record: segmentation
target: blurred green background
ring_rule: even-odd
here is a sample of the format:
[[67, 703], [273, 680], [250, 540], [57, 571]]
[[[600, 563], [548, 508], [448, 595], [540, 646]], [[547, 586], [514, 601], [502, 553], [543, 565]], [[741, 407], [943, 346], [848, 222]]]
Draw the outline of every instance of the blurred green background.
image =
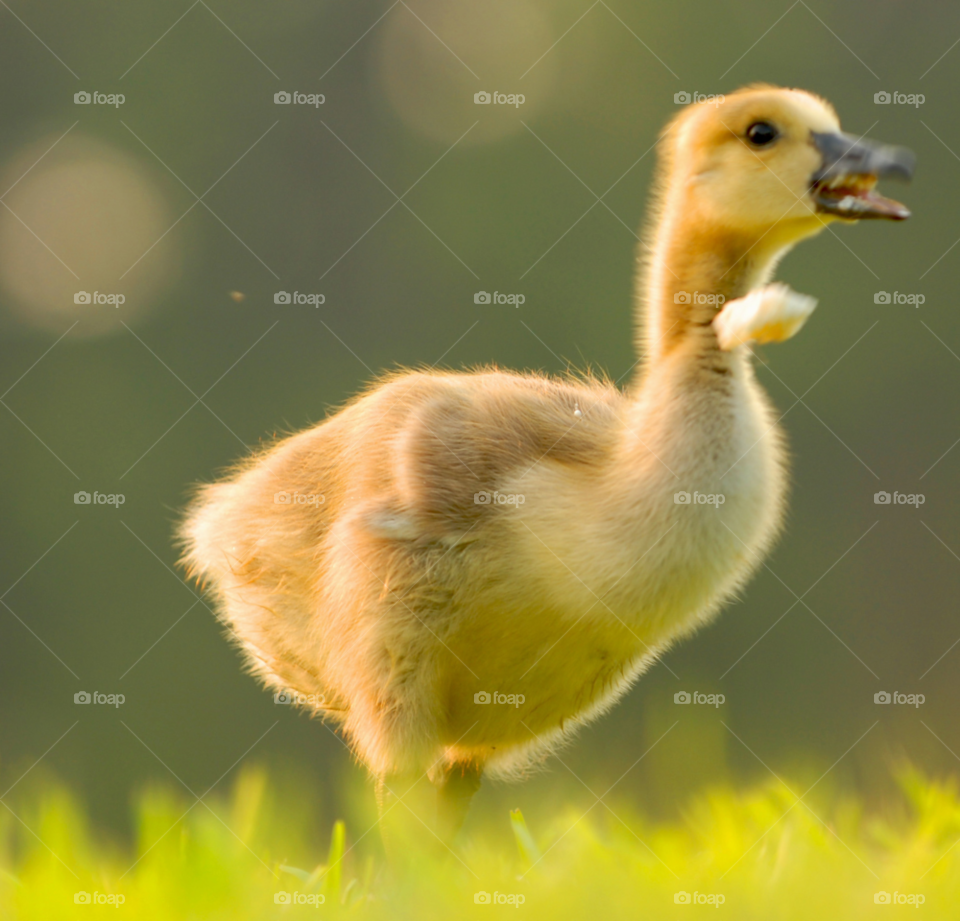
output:
[[[483, 788], [475, 810], [518, 804], [532, 820], [558, 796], [588, 808], [612, 784], [653, 813], [671, 813], [691, 791], [718, 781], [749, 782], [800, 765], [814, 779], [841, 758], [828, 780], [882, 799], [892, 765], [906, 757], [931, 773], [960, 773], [960, 624], [960, 529], [956, 488], [960, 437], [960, 320], [957, 316], [960, 77], [960, 8], [943, 3], [596, 3], [535, 0], [379, 2], [55, 3], [42, 1], [1, 9], [0, 264], [2, 519], [0, 566], [0, 790], [37, 761], [79, 791], [99, 824], [127, 833], [131, 794], [150, 780], [181, 780], [200, 794], [243, 758], [273, 764], [332, 820], [366, 779], [332, 731], [274, 702], [248, 675], [207, 608], [176, 569], [172, 530], [192, 484], [206, 480], [267, 437], [317, 422], [384, 368], [424, 364], [458, 368], [484, 363], [557, 372], [590, 365], [624, 384], [631, 377], [635, 232], [644, 215], [658, 129], [677, 111], [676, 92], [720, 93], [757, 80], [811, 89], [835, 103], [847, 131], [913, 147], [921, 164], [912, 187], [889, 190], [915, 210], [910, 223], [836, 227], [789, 255], [778, 275], [821, 305], [799, 337], [760, 354], [759, 377], [782, 412], [795, 459], [789, 528], [763, 571], [714, 625], [670, 652], [618, 706], [524, 786]], [[724, 693], [721, 709], [674, 706], [677, 690]], [[524, 293], [523, 307], [473, 304], [477, 290]], [[925, 694], [921, 708], [874, 705], [880, 690]], [[925, 495], [923, 507], [874, 505], [878, 489]], [[122, 708], [74, 705], [77, 691], [124, 694]], [[123, 507], [74, 505], [77, 490], [125, 495]], [[525, 94], [521, 107], [474, 105], [480, 90]], [[125, 294], [123, 307], [73, 304], [76, 291]], [[922, 307], [873, 303], [877, 291], [923, 293]], [[276, 291], [324, 294], [323, 306], [274, 304]], [[274, 104], [278, 91], [325, 94], [321, 106]], [[925, 94], [920, 106], [874, 104], [879, 91]], [[78, 91], [125, 95], [123, 105], [73, 103]]]

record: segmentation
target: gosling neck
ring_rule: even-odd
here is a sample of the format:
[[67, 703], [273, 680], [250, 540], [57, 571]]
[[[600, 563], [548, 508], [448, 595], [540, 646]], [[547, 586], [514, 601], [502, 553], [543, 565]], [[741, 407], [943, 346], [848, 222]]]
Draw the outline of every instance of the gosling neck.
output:
[[640, 291], [641, 352], [647, 368], [695, 340], [697, 353], [710, 352], [719, 365], [725, 364], [725, 354], [720, 351], [711, 322], [725, 303], [740, 297], [769, 280], [778, 262], [794, 243], [785, 228], [775, 227], [764, 232], [741, 232], [717, 228], [702, 220], [685, 220], [674, 225], [667, 221], [659, 228], [652, 251], [646, 261], [645, 289]]

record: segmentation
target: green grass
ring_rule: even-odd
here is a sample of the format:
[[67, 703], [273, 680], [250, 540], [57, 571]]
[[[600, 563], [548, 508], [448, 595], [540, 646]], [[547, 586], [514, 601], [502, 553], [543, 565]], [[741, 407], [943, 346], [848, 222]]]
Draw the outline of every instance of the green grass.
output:
[[[340, 917], [390, 919], [526, 918], [531, 919], [632, 918], [841, 919], [908, 917], [955, 919], [960, 915], [960, 799], [953, 781], [934, 782], [908, 770], [900, 775], [901, 800], [888, 804], [885, 817], [865, 812], [858, 802], [840, 797], [814, 804], [816, 816], [779, 782], [747, 790], [715, 789], [693, 798], [677, 822], [652, 822], [618, 801], [614, 810], [558, 808], [547, 827], [529, 828], [519, 812], [489, 817], [494, 827], [465, 840], [457, 858], [421, 863], [404, 881], [390, 882], [375, 842], [376, 830], [346, 828], [340, 820], [333, 825], [328, 846], [311, 853], [304, 810], [281, 804], [262, 769], [248, 768], [240, 775], [229, 797], [193, 806], [164, 788], [152, 789], [138, 798], [135, 845], [131, 852], [96, 837], [74, 800], [61, 788], [46, 782], [0, 815], [0, 918], [28, 921], [105, 917], [141, 921], [191, 919], [272, 919]], [[877, 891], [924, 896], [920, 907], [874, 904]], [[122, 905], [75, 905], [77, 891], [124, 897]], [[720, 906], [674, 904], [679, 891], [724, 897]], [[314, 904], [277, 905], [273, 898], [280, 891], [311, 897]], [[514, 898], [504, 906], [474, 904], [478, 891]]]

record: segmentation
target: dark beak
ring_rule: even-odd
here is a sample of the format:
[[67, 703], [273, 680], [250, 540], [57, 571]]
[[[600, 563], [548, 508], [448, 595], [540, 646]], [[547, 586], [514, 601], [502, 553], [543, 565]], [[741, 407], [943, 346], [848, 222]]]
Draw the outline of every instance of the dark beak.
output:
[[912, 178], [916, 156], [907, 148], [888, 145], [842, 133], [825, 133], [811, 132], [811, 140], [823, 157], [822, 165], [811, 178], [813, 196], [819, 211], [851, 220], [866, 218], [905, 220], [911, 213], [905, 206], [874, 191], [874, 186], [881, 177], [894, 176], [907, 180]]

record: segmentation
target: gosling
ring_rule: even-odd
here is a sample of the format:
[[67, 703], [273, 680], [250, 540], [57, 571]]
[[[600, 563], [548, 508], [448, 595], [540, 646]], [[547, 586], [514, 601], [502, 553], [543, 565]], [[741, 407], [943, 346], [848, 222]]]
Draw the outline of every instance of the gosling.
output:
[[388, 375], [329, 419], [244, 460], [227, 479], [201, 488], [180, 529], [186, 567], [215, 592], [221, 617], [260, 680], [333, 721], [377, 781], [381, 814], [391, 812], [425, 776], [437, 791], [422, 824], [446, 843], [456, 834], [483, 773], [514, 777], [612, 705], [671, 644], [707, 623], [756, 570], [782, 527], [787, 476], [784, 445], [770, 405], [751, 368], [751, 344], [786, 341], [806, 322], [817, 302], [770, 280], [779, 261], [794, 245], [835, 221], [908, 218], [908, 209], [873, 190], [880, 177], [912, 175], [912, 153], [842, 133], [831, 105], [804, 91], [758, 84], [728, 95], [722, 105], [689, 105], [665, 129], [649, 227], [641, 249], [638, 305], [642, 369], [625, 392], [595, 377], [561, 379], [489, 368], [466, 373], [409, 371]]

